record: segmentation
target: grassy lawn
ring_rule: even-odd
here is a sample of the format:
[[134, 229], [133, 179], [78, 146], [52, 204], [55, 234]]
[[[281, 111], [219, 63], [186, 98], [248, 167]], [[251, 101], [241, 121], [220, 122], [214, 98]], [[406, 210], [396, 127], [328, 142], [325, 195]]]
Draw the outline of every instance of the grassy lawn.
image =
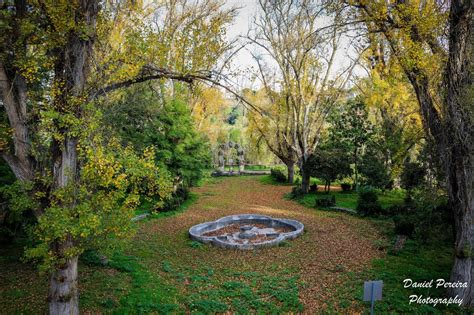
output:
[[254, 171], [263, 170], [270, 170], [271, 168], [271, 166], [261, 165], [245, 165], [244, 169], [247, 170], [253, 170], [251, 171], [256, 170]]
[[[332, 191], [328, 193], [317, 191], [319, 192], [314, 193], [310, 193], [302, 197], [297, 199], [298, 202], [308, 207], [314, 207], [316, 198], [330, 196], [335, 195], [336, 199], [336, 206], [341, 207], [347, 208], [355, 210], [357, 206], [358, 193], [352, 192]], [[379, 201], [382, 207], [386, 208], [396, 204], [403, 204], [404, 192], [400, 190], [394, 190], [392, 191], [387, 191], [379, 193]]]
[[[417, 244], [409, 243], [399, 255], [385, 255], [393, 236], [385, 234], [391, 230], [391, 223], [384, 220], [370, 220], [335, 212], [321, 211], [305, 207], [283, 196], [291, 190], [288, 186], [262, 185], [260, 177], [240, 177], [212, 179], [193, 191], [192, 199], [176, 211], [158, 214], [139, 222], [137, 235], [112, 256], [106, 265], [102, 265], [93, 251], [80, 258], [80, 304], [82, 313], [144, 314], [188, 313], [203, 314], [224, 313], [257, 314], [282, 313], [360, 313], [367, 310], [367, 305], [360, 301], [363, 280], [384, 279], [384, 300], [376, 305], [377, 313], [442, 313], [446, 308], [421, 306], [416, 304], [408, 305], [409, 290], [402, 287], [402, 280], [407, 277], [422, 280], [448, 276], [451, 260], [449, 247], [419, 248]], [[187, 232], [192, 225], [231, 214], [250, 212], [297, 219], [305, 224], [305, 234], [278, 247], [249, 251], [225, 250], [189, 240]], [[46, 313], [47, 280], [31, 265], [22, 263], [20, 258], [24, 243], [0, 248], [0, 298], [1, 314], [30, 313]], [[438, 297], [442, 292], [420, 292]], [[448, 311], [457, 312], [453, 307]]]

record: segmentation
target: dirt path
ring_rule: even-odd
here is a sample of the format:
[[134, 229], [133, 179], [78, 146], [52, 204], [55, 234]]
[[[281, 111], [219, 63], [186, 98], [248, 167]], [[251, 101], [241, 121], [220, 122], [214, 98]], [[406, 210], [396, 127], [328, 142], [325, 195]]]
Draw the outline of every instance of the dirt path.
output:
[[[203, 263], [216, 269], [229, 268], [250, 271], [260, 271], [267, 268], [295, 270], [305, 285], [300, 291], [300, 299], [304, 306], [304, 313], [313, 313], [326, 307], [326, 301], [334, 295], [338, 285], [342, 280], [343, 272], [360, 270], [368, 265], [372, 259], [383, 254], [374, 247], [374, 241], [377, 237], [377, 231], [366, 221], [346, 214], [318, 211], [304, 207], [290, 200], [286, 200], [282, 197], [291, 189], [287, 186], [276, 186], [262, 184], [257, 177], [235, 177], [219, 179], [217, 183], [209, 184], [194, 190], [199, 196], [198, 201], [181, 214], [160, 220], [151, 220], [143, 224], [137, 239], [155, 244], [151, 245], [162, 249], [166, 254], [158, 254], [148, 261], [148, 267], [153, 269], [160, 259], [176, 260], [182, 265], [197, 266]], [[187, 231], [192, 225], [216, 219], [229, 214], [258, 213], [274, 217], [291, 218], [298, 220], [305, 225], [305, 233], [300, 237], [290, 242], [290, 246], [248, 251], [223, 250], [210, 246], [204, 250], [189, 250]], [[176, 242], [170, 252], [170, 242]]]

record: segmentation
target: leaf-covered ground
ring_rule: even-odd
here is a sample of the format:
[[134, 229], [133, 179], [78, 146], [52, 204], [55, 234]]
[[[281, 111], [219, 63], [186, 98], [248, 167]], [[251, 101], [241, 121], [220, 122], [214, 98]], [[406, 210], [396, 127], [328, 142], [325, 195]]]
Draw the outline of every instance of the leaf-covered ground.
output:
[[[107, 267], [93, 266], [82, 263], [80, 267], [81, 309], [86, 312], [134, 313], [134, 311], [151, 312], [241, 312], [302, 312], [313, 313], [328, 308], [327, 302], [336, 299], [337, 289], [344, 281], [344, 273], [361, 271], [369, 265], [372, 259], [384, 254], [377, 249], [377, 240], [381, 236], [369, 221], [343, 214], [313, 210], [283, 198], [292, 187], [262, 184], [257, 177], [237, 177], [218, 179], [194, 190], [199, 197], [187, 210], [172, 216], [162, 217], [140, 222], [137, 235], [122, 254], [116, 254]], [[241, 213], [256, 213], [299, 220], [305, 225], [305, 232], [302, 236], [279, 247], [250, 251], [225, 250], [190, 241], [186, 233], [191, 226], [205, 221], [214, 220], [226, 215]], [[30, 266], [18, 263], [18, 256], [4, 248], [1, 262], [2, 266], [0, 304], [9, 313], [17, 311], [36, 312], [46, 311], [46, 281]], [[343, 306], [346, 311], [361, 311], [361, 305], [356, 301]]]

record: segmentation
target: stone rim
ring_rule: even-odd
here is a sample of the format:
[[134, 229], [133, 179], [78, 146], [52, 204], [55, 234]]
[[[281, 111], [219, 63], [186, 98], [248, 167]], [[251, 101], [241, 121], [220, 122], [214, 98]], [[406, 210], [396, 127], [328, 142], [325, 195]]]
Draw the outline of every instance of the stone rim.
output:
[[[253, 214], [237, 214], [223, 217], [214, 221], [205, 222], [194, 226], [189, 229], [189, 237], [193, 240], [211, 244], [215, 246], [223, 248], [244, 249], [251, 249], [275, 246], [285, 240], [290, 240], [299, 236], [304, 230], [304, 226], [301, 222], [291, 219], [277, 218], [273, 218], [269, 216]], [[274, 239], [269, 240], [256, 243], [247, 244], [231, 243], [222, 239], [222, 236], [204, 236], [201, 234], [220, 229], [224, 227], [236, 223], [262, 223], [272, 227], [282, 226], [291, 227], [293, 231], [281, 233]]]

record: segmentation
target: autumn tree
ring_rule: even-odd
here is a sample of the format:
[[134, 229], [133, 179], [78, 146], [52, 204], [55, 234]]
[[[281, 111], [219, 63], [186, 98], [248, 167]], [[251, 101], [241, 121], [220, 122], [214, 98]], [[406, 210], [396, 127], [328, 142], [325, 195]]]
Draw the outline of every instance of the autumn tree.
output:
[[[273, 101], [273, 106], [282, 106], [286, 112], [291, 126], [288, 130], [291, 136], [285, 134], [282, 138], [289, 144], [296, 153], [302, 174], [302, 191], [308, 192], [310, 174], [305, 171], [305, 164], [313, 153], [320, 142], [321, 133], [330, 110], [343, 94], [344, 87], [352, 67], [337, 74], [334, 68], [334, 61], [339, 44], [340, 34], [334, 22], [340, 18], [338, 13], [332, 14], [322, 2], [314, 1], [299, 1], [295, 2], [263, 0], [259, 2], [261, 14], [255, 21], [253, 33], [248, 36], [248, 40], [275, 64], [276, 74], [269, 77], [267, 72], [260, 71], [264, 86], [275, 86], [279, 96], [277, 101]], [[321, 21], [323, 17], [332, 20], [331, 26], [323, 25]], [[260, 70], [262, 65], [258, 63]]]
[[453, 213], [456, 233], [455, 242], [455, 258], [450, 280], [467, 283], [467, 287], [463, 286], [449, 289], [452, 296], [457, 296], [463, 300], [463, 306], [474, 307], [474, 282], [472, 278], [474, 271], [473, 250], [474, 246], [473, 209], [474, 176], [472, 159], [474, 155], [472, 134], [473, 126], [473, 99], [472, 95], [473, 59], [473, 2], [468, 0], [453, 0], [448, 3], [433, 1], [345, 1], [357, 11], [357, 21], [363, 21], [368, 31], [383, 34], [390, 53], [395, 56], [404, 74], [411, 84], [415, 92], [422, 118], [425, 135], [435, 143], [446, 177], [449, 205]]
[[297, 161], [297, 153], [294, 148], [293, 141], [293, 125], [289, 109], [283, 98], [279, 93], [274, 91], [266, 84], [265, 88], [258, 91], [252, 92], [248, 91], [246, 98], [258, 107], [261, 111], [265, 113], [264, 115], [254, 111], [249, 111], [248, 135], [257, 143], [263, 140], [268, 149], [286, 165], [287, 169], [287, 179], [288, 183], [294, 183], [294, 168]]
[[[99, 244], [101, 239], [122, 237], [127, 235], [130, 228], [130, 219], [141, 195], [150, 194], [163, 203], [171, 191], [171, 181], [167, 173], [156, 166], [154, 150], [148, 147], [140, 156], [131, 148], [122, 148], [115, 139], [105, 139], [96, 132], [100, 119], [90, 105], [96, 98], [136, 83], [157, 79], [179, 80], [187, 83], [208, 77], [205, 68], [198, 69], [201, 60], [217, 60], [224, 48], [221, 27], [231, 20], [230, 12], [220, 10], [221, 4], [215, 0], [181, 10], [182, 20], [195, 22], [184, 33], [176, 29], [166, 31], [167, 37], [163, 38], [159, 28], [149, 27], [149, 16], [160, 22], [160, 14], [152, 15], [158, 11], [140, 1], [114, 3], [91, 0], [30, 2], [19, 0], [0, 3], [0, 92], [2, 105], [7, 115], [9, 128], [8, 133], [3, 133], [0, 150], [2, 156], [27, 192], [38, 223], [34, 233], [37, 246], [27, 251], [27, 256], [41, 261], [43, 269], [50, 273], [48, 300], [51, 314], [78, 314], [78, 256], [87, 247]], [[190, 51], [188, 43], [171, 50], [166, 39], [178, 37], [201, 40], [192, 43], [196, 49]], [[199, 51], [205, 51], [200, 57], [193, 54]], [[170, 61], [171, 56], [180, 61]]]

